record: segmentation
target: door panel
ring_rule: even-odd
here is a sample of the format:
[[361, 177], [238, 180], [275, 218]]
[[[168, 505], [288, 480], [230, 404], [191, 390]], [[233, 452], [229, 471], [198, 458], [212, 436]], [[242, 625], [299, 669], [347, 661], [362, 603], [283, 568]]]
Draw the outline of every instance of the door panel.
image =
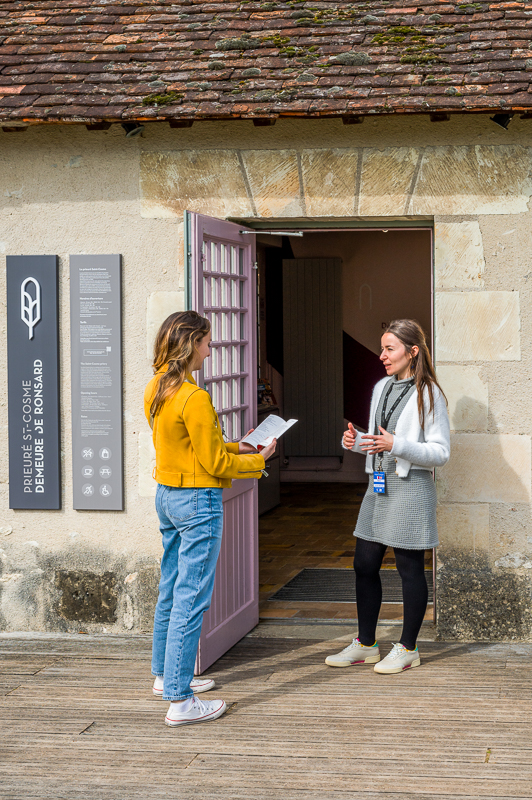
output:
[[[211, 321], [212, 335], [211, 353], [198, 377], [198, 384], [209, 390], [227, 440], [239, 440], [256, 422], [256, 297], [255, 234], [241, 234], [242, 226], [189, 212], [185, 212], [187, 272], [187, 305], [207, 317]], [[204, 616], [195, 673], [200, 674], [222, 655], [258, 623], [258, 524], [257, 479], [234, 481], [232, 488], [223, 490], [224, 530], [211, 607]]]

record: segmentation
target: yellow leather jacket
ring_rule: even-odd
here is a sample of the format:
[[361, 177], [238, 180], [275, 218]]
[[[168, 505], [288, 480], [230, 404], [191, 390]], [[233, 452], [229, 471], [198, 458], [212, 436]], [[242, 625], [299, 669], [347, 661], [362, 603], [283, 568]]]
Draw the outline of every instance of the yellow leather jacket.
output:
[[153, 440], [156, 452], [155, 480], [161, 484], [174, 487], [230, 487], [232, 478], [260, 478], [265, 465], [264, 458], [259, 454], [238, 454], [238, 443], [224, 443], [220, 422], [208, 392], [198, 387], [190, 375], [173, 397], [167, 400], [153, 420], [150, 415], [150, 407], [158, 382], [167, 367], [157, 373], [147, 385], [144, 396], [144, 406], [145, 414], [153, 430]]

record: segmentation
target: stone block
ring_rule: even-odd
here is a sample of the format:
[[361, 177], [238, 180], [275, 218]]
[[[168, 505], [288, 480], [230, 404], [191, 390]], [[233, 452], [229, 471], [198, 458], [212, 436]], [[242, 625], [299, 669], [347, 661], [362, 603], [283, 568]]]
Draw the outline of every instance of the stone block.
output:
[[523, 563], [529, 561], [532, 557], [532, 534], [530, 522], [531, 517], [530, 506], [523, 504], [516, 505], [502, 504], [490, 504], [490, 561], [495, 564], [509, 554], [520, 554], [520, 559]]
[[505, 214], [525, 213], [532, 190], [530, 175], [531, 160], [529, 148], [509, 145], [501, 146], [443, 146], [426, 148], [413, 195], [409, 212], [416, 215]]
[[55, 576], [55, 587], [61, 592], [58, 608], [59, 617], [68, 621], [110, 623], [116, 622], [116, 611], [118, 602], [116, 574], [112, 572], [106, 572], [100, 575], [88, 571], [70, 570], [57, 570]]
[[436, 293], [435, 304], [436, 343], [435, 352], [438, 361], [519, 361], [521, 357], [520, 348], [520, 321], [519, 292], [488, 292], [444, 292]]
[[216, 217], [239, 216], [254, 216], [237, 152], [230, 150], [184, 150], [158, 153], [142, 153], [140, 160], [140, 179], [141, 213], [142, 217], [181, 217], [185, 210], [197, 212]]
[[453, 550], [443, 550], [439, 564], [437, 589], [438, 605], [438, 637], [445, 641], [453, 639], [475, 641], [505, 641], [523, 639], [529, 641], [532, 628], [532, 599], [529, 575], [518, 575], [515, 570], [494, 569], [490, 563], [486, 552], [473, 553], [459, 549]]
[[439, 503], [437, 509], [437, 520], [440, 545], [442, 549], [449, 548], [471, 551], [475, 554], [489, 549], [489, 519], [490, 513], [489, 504], [485, 503], [463, 504], [457, 503], [449, 504]]
[[153, 348], [156, 335], [160, 326], [169, 315], [175, 312], [185, 310], [185, 296], [184, 289], [180, 291], [163, 292], [161, 291], [152, 293], [148, 296], [147, 305], [147, 356], [151, 361], [153, 357]]
[[384, 215], [404, 215], [409, 196], [410, 189], [415, 172], [419, 150], [405, 147], [400, 148], [368, 149], [364, 151], [362, 170], [358, 214], [367, 216]]
[[437, 371], [439, 381], [447, 398], [451, 430], [456, 431], [462, 431], [481, 432], [486, 431], [488, 422], [488, 384], [481, 379], [479, 368], [474, 366], [440, 365]]
[[479, 223], [475, 221], [446, 223], [435, 223], [435, 288], [451, 289], [456, 288], [482, 288], [484, 284], [482, 276], [485, 266], [482, 239]]
[[244, 150], [242, 155], [248, 179], [258, 216], [265, 217], [291, 217], [304, 215], [297, 157], [296, 152], [291, 150]]
[[352, 216], [357, 213], [355, 206], [355, 192], [357, 175], [358, 155], [358, 150], [336, 149], [314, 150], [303, 150], [301, 161], [306, 207], [308, 216]]
[[138, 434], [139, 462], [139, 470], [138, 489], [140, 497], [154, 497], [156, 492], [156, 483], [153, 477], [153, 471], [155, 467], [155, 449], [153, 443], [151, 431], [143, 431]]
[[443, 503], [529, 503], [531, 498], [531, 437], [526, 435], [468, 434], [453, 434], [451, 438], [451, 457], [449, 463], [437, 470], [438, 496]]

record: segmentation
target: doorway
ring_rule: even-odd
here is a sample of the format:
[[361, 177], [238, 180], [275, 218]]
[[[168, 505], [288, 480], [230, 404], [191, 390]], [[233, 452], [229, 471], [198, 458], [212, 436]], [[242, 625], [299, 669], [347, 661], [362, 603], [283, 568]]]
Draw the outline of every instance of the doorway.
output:
[[[384, 228], [285, 231], [257, 235], [258, 301], [259, 421], [270, 413], [304, 422], [282, 438], [275, 458], [269, 463], [269, 479], [259, 482], [259, 582], [261, 619], [356, 619], [352, 564], [356, 541], [352, 534], [367, 485], [363, 456], [343, 451], [339, 443], [347, 421], [366, 431], [372, 387], [385, 374], [378, 357], [382, 331], [393, 318], [413, 318], [418, 320], [433, 344], [433, 285], [432, 228]], [[402, 616], [393, 551], [388, 549], [384, 562], [385, 574], [382, 619], [399, 620]], [[427, 576], [432, 579], [435, 558], [430, 550], [426, 555]], [[427, 619], [434, 619], [434, 603], [429, 604]]]

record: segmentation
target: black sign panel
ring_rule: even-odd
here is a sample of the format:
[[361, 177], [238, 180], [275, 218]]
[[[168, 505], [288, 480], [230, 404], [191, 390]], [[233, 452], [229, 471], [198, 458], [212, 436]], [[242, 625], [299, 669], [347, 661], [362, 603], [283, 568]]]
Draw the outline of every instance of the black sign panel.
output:
[[70, 257], [72, 410], [73, 484], [74, 508], [80, 510], [123, 510], [122, 367], [121, 316], [121, 255], [77, 255]]
[[7, 256], [8, 401], [9, 461], [9, 507], [15, 509], [59, 509], [61, 504], [59, 387], [58, 320], [58, 256]]

